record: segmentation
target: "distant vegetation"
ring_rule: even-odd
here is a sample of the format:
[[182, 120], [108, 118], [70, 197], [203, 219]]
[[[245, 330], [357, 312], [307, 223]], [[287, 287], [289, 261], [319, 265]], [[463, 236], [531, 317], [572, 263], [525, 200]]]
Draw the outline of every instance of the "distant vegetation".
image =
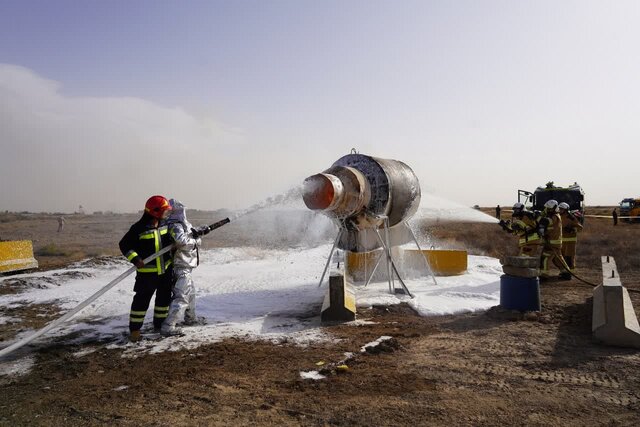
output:
[[69, 256], [70, 252], [59, 247], [56, 244], [52, 243], [39, 248], [35, 252], [35, 256]]

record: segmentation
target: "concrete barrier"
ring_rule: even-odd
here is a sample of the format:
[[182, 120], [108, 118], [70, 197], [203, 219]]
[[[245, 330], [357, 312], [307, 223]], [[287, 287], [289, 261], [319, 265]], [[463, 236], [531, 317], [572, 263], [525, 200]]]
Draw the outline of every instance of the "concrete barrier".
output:
[[344, 274], [337, 272], [331, 272], [329, 279], [329, 289], [327, 290], [321, 311], [321, 322], [336, 321], [354, 321], [356, 316], [355, 292], [352, 286], [348, 282]]
[[594, 339], [605, 344], [624, 347], [640, 348], [640, 327], [627, 290], [622, 286], [614, 259], [608, 256], [602, 256], [603, 284], [598, 286], [594, 290], [593, 303], [592, 332]]

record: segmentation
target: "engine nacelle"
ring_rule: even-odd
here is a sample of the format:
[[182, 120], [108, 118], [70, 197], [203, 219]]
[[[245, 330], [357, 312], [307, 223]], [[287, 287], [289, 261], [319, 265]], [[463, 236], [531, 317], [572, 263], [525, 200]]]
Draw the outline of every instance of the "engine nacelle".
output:
[[384, 227], [384, 219], [388, 217], [388, 223], [394, 245], [403, 243], [409, 236], [403, 225], [418, 209], [421, 195], [419, 181], [411, 168], [401, 161], [377, 158], [360, 154], [349, 154], [339, 159], [328, 169], [321, 173], [309, 177], [304, 181], [303, 200], [309, 209], [320, 211], [335, 220], [344, 231], [337, 247], [353, 252], [370, 251], [382, 247], [374, 230]]

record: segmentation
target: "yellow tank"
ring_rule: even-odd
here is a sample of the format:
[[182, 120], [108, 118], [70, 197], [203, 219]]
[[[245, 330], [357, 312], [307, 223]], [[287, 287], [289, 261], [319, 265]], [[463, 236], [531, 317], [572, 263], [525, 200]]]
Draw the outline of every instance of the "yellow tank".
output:
[[[394, 248], [391, 253], [397, 265], [404, 274], [408, 276], [422, 275], [426, 273], [424, 256], [426, 255], [434, 275], [439, 276], [447, 276], [464, 274], [467, 269], [467, 252], [462, 250], [437, 250], [433, 249], [421, 251], [417, 249], [407, 249]], [[347, 270], [352, 278], [357, 281], [363, 280], [370, 275], [374, 267], [379, 256], [384, 256], [380, 250], [379, 251], [363, 252], [356, 253], [347, 251], [345, 259]], [[378, 274], [384, 275], [386, 271], [384, 265], [378, 267]]]
[[459, 250], [435, 250], [437, 249], [422, 250], [424, 255], [420, 254], [420, 250], [405, 250], [405, 257], [414, 258], [426, 255], [434, 275], [439, 276], [447, 276], [464, 274], [467, 269], [467, 251]]
[[32, 242], [29, 240], [23, 240], [19, 241], [0, 241], [0, 273], [24, 270], [36, 268], [38, 267], [38, 263], [33, 254]]

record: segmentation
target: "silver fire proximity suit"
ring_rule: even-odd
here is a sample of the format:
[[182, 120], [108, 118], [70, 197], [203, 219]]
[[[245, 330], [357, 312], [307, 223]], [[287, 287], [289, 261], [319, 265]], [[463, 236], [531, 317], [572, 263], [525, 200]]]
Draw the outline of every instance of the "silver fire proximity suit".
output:
[[184, 318], [185, 324], [196, 323], [195, 300], [195, 288], [192, 277], [192, 270], [199, 265], [199, 256], [198, 247], [201, 243], [200, 238], [193, 238], [192, 231], [193, 227], [186, 217], [185, 206], [173, 198], [170, 202], [172, 206], [172, 211], [167, 221], [169, 232], [174, 242], [175, 250], [173, 257], [175, 284], [173, 290], [173, 298], [171, 302], [168, 315], [161, 328], [161, 332], [168, 335], [180, 333], [180, 331], [175, 325]]

